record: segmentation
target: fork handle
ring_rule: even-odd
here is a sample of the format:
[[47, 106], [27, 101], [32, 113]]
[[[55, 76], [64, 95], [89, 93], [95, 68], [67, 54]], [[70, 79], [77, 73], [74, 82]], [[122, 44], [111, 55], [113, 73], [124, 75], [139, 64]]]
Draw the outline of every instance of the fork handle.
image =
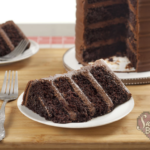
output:
[[5, 136], [4, 121], [5, 123], [5, 109], [6, 103], [9, 101], [5, 100], [2, 105], [1, 109], [0, 110], [0, 140], [2, 140]]

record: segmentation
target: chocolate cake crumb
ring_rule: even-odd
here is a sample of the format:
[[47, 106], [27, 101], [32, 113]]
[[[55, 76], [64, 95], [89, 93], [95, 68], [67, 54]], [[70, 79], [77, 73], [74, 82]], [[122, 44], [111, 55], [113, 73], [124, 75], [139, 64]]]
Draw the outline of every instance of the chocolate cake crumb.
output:
[[113, 57], [111, 57], [109, 58], [108, 59], [109, 62], [113, 62]]
[[125, 68], [128, 69], [130, 69], [134, 66], [130, 63], [128, 64], [127, 64]]

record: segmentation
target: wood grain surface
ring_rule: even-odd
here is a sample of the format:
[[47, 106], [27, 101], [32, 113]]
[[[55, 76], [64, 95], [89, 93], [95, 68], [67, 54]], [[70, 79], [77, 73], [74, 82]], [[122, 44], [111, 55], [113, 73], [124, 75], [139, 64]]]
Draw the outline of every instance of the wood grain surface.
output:
[[[89, 150], [96, 149], [110, 149], [114, 150], [119, 149], [150, 149], [150, 140], [140, 131], [136, 130], [137, 124], [137, 119], [140, 114], [144, 111], [150, 111], [150, 85], [138, 85], [136, 86], [128, 86], [128, 88], [132, 94], [135, 101], [135, 106], [132, 112], [127, 116], [119, 121], [103, 126], [94, 128], [84, 129], [66, 129], [53, 127], [41, 124], [33, 121], [24, 116], [17, 108], [17, 100], [9, 103], [6, 106], [6, 119], [5, 124], [6, 134], [6, 138], [0, 142], [0, 149], [17, 149], [21, 150], [28, 149], [57, 149], [85, 149]], [[60, 74], [66, 72], [63, 66], [62, 59], [63, 55], [67, 49], [41, 49], [39, 52], [30, 58], [23, 61], [17, 62], [12, 64], [0, 66], [0, 88], [1, 88], [5, 71], [8, 70], [17, 70], [19, 77], [19, 94], [21, 94], [24, 90], [28, 81], [33, 79], [39, 79], [51, 75]], [[0, 107], [2, 103], [0, 100]]]

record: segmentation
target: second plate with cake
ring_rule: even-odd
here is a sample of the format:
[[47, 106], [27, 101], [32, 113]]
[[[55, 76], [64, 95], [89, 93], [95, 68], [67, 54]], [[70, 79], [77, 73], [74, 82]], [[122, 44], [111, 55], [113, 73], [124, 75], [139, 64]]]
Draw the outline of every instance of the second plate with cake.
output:
[[21, 54], [18, 56], [12, 59], [5, 61], [0, 61], [0, 65], [3, 65], [12, 63], [16, 62], [21, 61], [30, 57], [37, 53], [39, 50], [39, 44], [32, 40], [28, 40], [30, 41], [30, 47]]

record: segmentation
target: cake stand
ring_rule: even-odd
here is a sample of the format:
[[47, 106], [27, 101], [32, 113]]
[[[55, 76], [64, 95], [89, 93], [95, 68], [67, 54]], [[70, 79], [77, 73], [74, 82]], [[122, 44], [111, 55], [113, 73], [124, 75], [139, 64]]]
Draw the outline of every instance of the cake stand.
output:
[[[104, 60], [107, 64], [115, 73], [124, 83], [126, 85], [133, 85], [142, 84], [146, 84], [150, 83], [150, 71], [144, 72], [135, 72], [135, 70], [134, 68], [130, 66], [130, 62], [127, 57], [115, 57], [114, 55], [114, 57], [107, 59]], [[76, 70], [77, 70], [84, 66], [83, 65], [78, 63], [75, 56], [75, 48], [73, 47], [66, 52], [63, 57], [63, 63], [64, 67], [67, 71]]]

